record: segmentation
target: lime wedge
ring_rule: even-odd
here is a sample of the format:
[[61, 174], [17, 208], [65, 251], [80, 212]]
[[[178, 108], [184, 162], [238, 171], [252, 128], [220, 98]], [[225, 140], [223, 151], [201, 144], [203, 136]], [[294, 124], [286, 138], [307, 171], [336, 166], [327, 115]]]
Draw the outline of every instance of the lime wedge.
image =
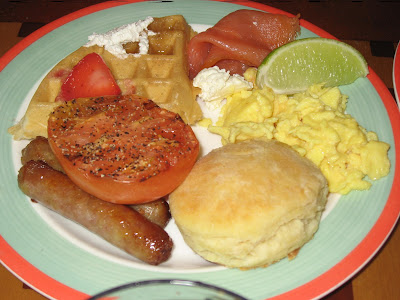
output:
[[290, 94], [305, 91], [310, 85], [325, 83], [325, 86], [337, 86], [350, 84], [360, 77], [365, 77], [368, 73], [368, 66], [366, 61], [359, 51], [347, 44], [336, 40], [316, 37], [297, 40], [284, 45], [274, 50], [266, 57], [258, 68], [256, 80], [258, 87], [271, 87], [276, 93], [285, 94]]

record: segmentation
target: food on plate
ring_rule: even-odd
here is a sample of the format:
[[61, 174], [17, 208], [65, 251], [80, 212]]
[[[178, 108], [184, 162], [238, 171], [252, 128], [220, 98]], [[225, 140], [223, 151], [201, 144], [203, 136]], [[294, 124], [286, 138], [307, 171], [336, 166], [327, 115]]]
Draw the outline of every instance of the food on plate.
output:
[[169, 194], [182, 182], [189, 172], [197, 159], [199, 151], [199, 143], [191, 127], [183, 122], [179, 115], [160, 107], [151, 100], [134, 95], [81, 98], [66, 102], [56, 108], [50, 115], [48, 125], [48, 137], [51, 148], [65, 171], [72, 181], [85, 191], [103, 200], [123, 204], [136, 204], [153, 201]]
[[286, 145], [277, 141], [253, 140], [226, 145], [212, 151], [198, 161], [186, 179], [169, 197], [171, 213], [185, 241], [194, 251], [207, 260], [229, 267], [246, 269], [266, 266], [293, 254], [313, 237], [319, 226], [321, 214], [325, 207], [328, 190], [326, 179], [318, 168], [311, 162]]
[[378, 140], [377, 134], [364, 128], [349, 114], [345, 113], [348, 97], [342, 94], [338, 88], [332, 88], [324, 87], [320, 84], [311, 86], [306, 92], [292, 95], [282, 95], [276, 94], [269, 88], [256, 88], [251, 91], [241, 91], [228, 97], [226, 103], [222, 108], [218, 121], [213, 125], [207, 126], [210, 132], [222, 135], [222, 144], [233, 143], [255, 138], [274, 139], [289, 145], [299, 153], [313, 162], [320, 168], [328, 181], [330, 192], [335, 193], [346, 194], [353, 190], [365, 190], [370, 188], [371, 182], [365, 176], [374, 181], [387, 175], [390, 169], [390, 162], [388, 156], [389, 144]]
[[[164, 229], [172, 215], [187, 244], [197, 253], [207, 260], [229, 267], [248, 269], [266, 266], [287, 257], [294, 258], [300, 248], [315, 236], [327, 199], [328, 191], [345, 194], [354, 189], [368, 189], [370, 184], [364, 177], [377, 179], [386, 175], [391, 167], [387, 155], [389, 145], [379, 141], [375, 133], [367, 131], [345, 112], [347, 99], [338, 89], [309, 84], [307, 92], [290, 95], [278, 95], [264, 83], [277, 74], [271, 67], [276, 63], [285, 67], [280, 54], [317, 39], [291, 43], [300, 31], [299, 18], [253, 10], [238, 10], [221, 19], [214, 27], [196, 35], [183, 16], [152, 17], [116, 28], [103, 34], [95, 33], [88, 37], [89, 42], [62, 60], [45, 76], [30, 102], [24, 117], [9, 130], [15, 140], [35, 138], [22, 152], [18, 183], [24, 193], [49, 208], [93, 231], [108, 241], [145, 262], [155, 265], [167, 261], [174, 244]], [[191, 126], [202, 118], [202, 112], [196, 98], [210, 110], [222, 108], [219, 120], [214, 125], [212, 120], [203, 119], [198, 124], [207, 124], [209, 131], [221, 135], [224, 146], [211, 152], [197, 162], [200, 146]], [[323, 41], [322, 46], [328, 44], [355, 53], [338, 42]], [[364, 71], [368, 69], [360, 57], [356, 55], [355, 65]], [[342, 67], [341, 77], [352, 72]], [[314, 68], [324, 68], [311, 59]], [[292, 78], [286, 80], [294, 87]]]
[[163, 228], [165, 228], [171, 218], [170, 210], [169, 209], [169, 205], [167, 201], [167, 196], [158, 200], [142, 204], [130, 205], [130, 207], [134, 209], [142, 215], [146, 217], [147, 219]]
[[[138, 57], [141, 55], [149, 53], [150, 47], [149, 37], [156, 34], [156, 33], [149, 28], [149, 25], [153, 23], [154, 18], [149, 16], [143, 20], [140, 20], [136, 22], [120, 26], [102, 34], [94, 33], [88, 37], [89, 42], [84, 46], [88, 47], [96, 45], [102, 47], [112, 54], [122, 59], [129, 57], [131, 52]], [[172, 16], [157, 20], [158, 24], [158, 30], [155, 28], [157, 32], [165, 30], [178, 29], [186, 31], [191, 29], [187, 26], [186, 22], [182, 16]], [[178, 20], [178, 27], [176, 27], [176, 23]], [[165, 52], [165, 47], [161, 49]]]
[[[17, 124], [8, 129], [15, 140], [30, 139], [40, 136], [47, 137], [47, 121], [49, 113], [62, 102], [54, 100], [59, 94], [63, 83], [74, 67], [88, 54], [97, 53], [104, 61], [110, 70], [123, 94], [136, 94], [151, 99], [164, 108], [179, 114], [186, 123], [193, 124], [202, 117], [202, 112], [196, 100], [196, 91], [188, 77], [188, 65], [186, 57], [186, 47], [189, 40], [195, 33], [187, 23], [183, 16], [176, 15], [157, 18], [152, 18], [150, 24], [144, 29], [145, 20], [123, 26], [102, 35], [93, 35], [87, 45], [81, 47], [60, 61], [43, 79], [31, 100], [24, 116]], [[148, 44], [147, 54], [143, 54], [144, 50], [139, 48], [143, 44]], [[117, 50], [123, 48], [123, 55]], [[97, 43], [106, 46], [98, 46]], [[113, 43], [111, 39], [118, 42]]]
[[58, 106], [60, 102], [54, 102], [40, 101], [46, 99], [39, 96], [32, 99], [23, 117], [19, 122], [12, 126], [8, 129], [8, 133], [12, 135], [15, 140], [31, 139], [37, 136], [42, 136], [47, 137], [47, 123], [48, 117], [51, 112], [54, 108]]
[[22, 150], [21, 155], [21, 161], [22, 165], [26, 164], [27, 162], [32, 160], [37, 161], [41, 161], [45, 163], [57, 171], [64, 172], [62, 167], [54, 154], [51, 149], [47, 139], [39, 136], [29, 142], [27, 146]]
[[204, 69], [199, 72], [193, 81], [193, 85], [201, 89], [199, 96], [205, 103], [207, 107], [213, 109], [221, 105], [221, 102], [228, 96], [238, 91], [243, 90], [251, 90], [253, 87], [253, 83], [246, 80], [244, 77], [237, 74], [230, 75], [230, 72], [223, 69], [219, 69], [218, 65], [213, 67]]
[[202, 69], [217, 66], [234, 74], [242, 75], [248, 67], [258, 67], [269, 52], [276, 48], [294, 40], [300, 30], [299, 20], [298, 17], [290, 17], [280, 14], [273, 14], [260, 11], [242, 9], [233, 12], [224, 17], [213, 26], [204, 32], [200, 33], [191, 39], [187, 48], [189, 67], [189, 74], [190, 78], [194, 78]]
[[18, 183], [21, 190], [32, 199], [85, 227], [114, 245], [148, 264], [157, 265], [167, 260], [171, 254], [173, 243], [167, 233], [159, 226], [151, 222], [134, 210], [124, 205], [115, 204], [101, 200], [85, 192], [78, 187], [64, 174], [51, 168], [43, 162], [37, 161], [28, 161], [20, 170], [18, 176]]
[[69, 101], [73, 99], [84, 97], [96, 97], [110, 95], [120, 95], [121, 91], [110, 70], [100, 55], [96, 53], [90, 53], [84, 57], [76, 64], [63, 82], [59, 93], [55, 101]]
[[[47, 139], [43, 137], [38, 137], [29, 142], [29, 143], [22, 151], [21, 162], [23, 166], [30, 161], [40, 161], [46, 163], [50, 167], [56, 170], [64, 173], [64, 171], [51, 149]], [[166, 197], [147, 203], [135, 205], [130, 206], [152, 222], [164, 228], [168, 223], [171, 217]]]
[[258, 68], [257, 77], [257, 87], [271, 87], [276, 93], [285, 94], [289, 94], [306, 91], [308, 87], [314, 84], [323, 84], [327, 87], [332, 87], [350, 84], [359, 78], [367, 76], [369, 72], [367, 62], [360, 52], [349, 45], [343, 42], [332, 39], [322, 38], [317, 37], [297, 40], [284, 45], [269, 53]]

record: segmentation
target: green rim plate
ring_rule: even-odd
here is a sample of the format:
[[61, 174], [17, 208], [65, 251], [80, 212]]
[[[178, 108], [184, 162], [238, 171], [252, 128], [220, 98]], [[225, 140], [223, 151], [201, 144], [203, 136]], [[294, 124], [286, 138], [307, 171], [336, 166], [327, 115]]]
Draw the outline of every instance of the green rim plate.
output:
[[[273, 13], [285, 13], [276, 9], [257, 3], [245, 1], [234, 2], [190, 0], [170, 1], [115, 1], [107, 2], [81, 10], [50, 23], [26, 38], [2, 57], [0, 61], [0, 106], [2, 113], [0, 143], [2, 167], [0, 171], [0, 224], [1, 228], [0, 249], [0, 258], [3, 264], [18, 277], [33, 288], [50, 298], [68, 298], [80, 299], [112, 287], [134, 281], [172, 278], [198, 281], [219, 286], [251, 299], [294, 299], [307, 299], [321, 296], [336, 288], [346, 281], [371, 259], [385, 241], [392, 230], [399, 216], [400, 182], [398, 168], [400, 117], [394, 100], [382, 82], [371, 69], [369, 77], [357, 80], [354, 84], [341, 88], [349, 97], [348, 112], [354, 116], [362, 126], [377, 133], [380, 139], [392, 145], [389, 154], [392, 166], [388, 176], [374, 183], [369, 191], [351, 193], [339, 199], [333, 209], [324, 219], [314, 239], [303, 247], [296, 259], [290, 262], [286, 259], [267, 268], [245, 271], [233, 270], [212, 266], [194, 266], [188, 269], [175, 268], [167, 265], [156, 267], [142, 266], [122, 256], [114, 257], [114, 249], [102, 249], [97, 252], [96, 247], [84, 246], [79, 241], [86, 238], [86, 231], [79, 237], [69, 235], [62, 228], [74, 225], [41, 208], [27, 199], [18, 188], [16, 179], [22, 143], [12, 141], [6, 130], [19, 119], [39, 81], [54, 64], [87, 42], [87, 36], [95, 32], [103, 32], [123, 24], [130, 23], [149, 16], [163, 16], [182, 13], [190, 24], [212, 25], [228, 13], [243, 8], [264, 10]], [[302, 31], [300, 38], [317, 36], [334, 38], [324, 31], [301, 19]], [[90, 236], [94, 244], [104, 245]]]

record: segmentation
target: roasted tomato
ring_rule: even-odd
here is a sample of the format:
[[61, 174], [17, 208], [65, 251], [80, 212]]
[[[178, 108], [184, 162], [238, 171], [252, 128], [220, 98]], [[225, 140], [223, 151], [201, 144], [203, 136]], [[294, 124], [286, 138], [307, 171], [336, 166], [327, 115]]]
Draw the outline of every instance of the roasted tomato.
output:
[[82, 98], [70, 101], [58, 107], [50, 115], [48, 125], [48, 134], [50, 146], [60, 162], [68, 176], [80, 187], [87, 192], [103, 200], [115, 203], [128, 204], [144, 203], [157, 199], [170, 193], [185, 179], [196, 161], [199, 151], [199, 143], [191, 127], [183, 122], [179, 115], [161, 108], [152, 101], [135, 95], [111, 96], [95, 98]]

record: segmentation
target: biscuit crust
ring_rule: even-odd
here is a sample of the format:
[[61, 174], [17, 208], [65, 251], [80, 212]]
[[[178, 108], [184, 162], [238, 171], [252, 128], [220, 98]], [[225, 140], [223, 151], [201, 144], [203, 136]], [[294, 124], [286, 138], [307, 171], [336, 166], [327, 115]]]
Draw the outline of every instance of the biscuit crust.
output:
[[326, 203], [328, 190], [326, 179], [315, 165], [288, 146], [276, 141], [251, 140], [235, 144], [230, 144], [214, 150], [198, 161], [182, 185], [173, 192], [169, 198], [171, 213], [187, 244], [197, 253], [207, 260], [230, 267], [251, 268], [266, 266], [287, 256], [310, 240], [318, 228], [321, 215]]

